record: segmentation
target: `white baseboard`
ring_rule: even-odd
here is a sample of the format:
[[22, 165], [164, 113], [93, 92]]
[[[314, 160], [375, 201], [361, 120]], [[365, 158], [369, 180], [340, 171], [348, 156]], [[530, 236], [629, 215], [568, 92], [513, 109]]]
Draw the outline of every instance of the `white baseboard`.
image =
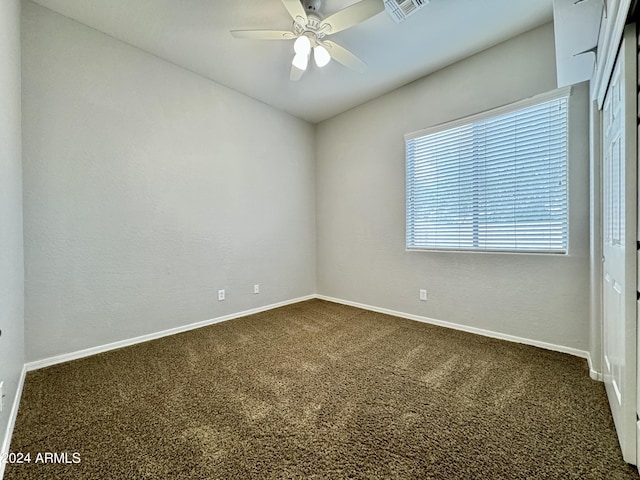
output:
[[0, 451], [0, 479], [3, 478], [5, 469], [7, 456], [9, 452], [12, 436], [17, 416], [27, 370], [25, 365], [22, 369], [11, 409], [8, 423], [4, 438], [2, 440], [2, 445]]
[[596, 380], [602, 381], [602, 375], [593, 369], [589, 352], [565, 346], [530, 339], [479, 328], [473, 327], [374, 306], [328, 296], [314, 294], [227, 315], [166, 330], [69, 353], [30, 362], [25, 364], [26, 371], [31, 371], [53, 365], [94, 355], [116, 349], [137, 344], [218, 323], [292, 304], [316, 298], [367, 310], [471, 333], [493, 338], [529, 345], [549, 350], [560, 352], [587, 359], [590, 371], [590, 377]]
[[484, 336], [537, 347], [568, 354], [589, 360], [589, 352], [569, 347], [525, 338], [479, 328], [472, 327], [422, 316], [396, 311], [388, 309], [330, 297], [322, 295], [315, 295], [316, 298], [376, 312], [444, 327], [467, 332]]
[[297, 303], [315, 298], [315, 295], [310, 295], [293, 299], [235, 313], [166, 330], [144, 335], [82, 350], [43, 359], [24, 364], [27, 371], [31, 371], [50, 366], [94, 355], [116, 349], [141, 343], [203, 327], [254, 314], [270, 310], [291, 304]]
[[[235, 313], [162, 331], [73, 352], [26, 363], [25, 368], [26, 372], [54, 365], [141, 343], [214, 324], [274, 309], [280, 307], [316, 298], [324, 300], [403, 318], [453, 329], [489, 337], [533, 346], [549, 350], [565, 353], [587, 359], [589, 366], [591, 379], [602, 381], [602, 375], [593, 369], [589, 352], [565, 346], [525, 338], [488, 330], [435, 319], [360, 303], [322, 295], [314, 294]], [[24, 382], [24, 373], [21, 381]]]
[[598, 381], [603, 382], [603, 377], [602, 373], [595, 370], [593, 366], [591, 357], [589, 353], [587, 353], [587, 358], [589, 369], [589, 374], [591, 379]]

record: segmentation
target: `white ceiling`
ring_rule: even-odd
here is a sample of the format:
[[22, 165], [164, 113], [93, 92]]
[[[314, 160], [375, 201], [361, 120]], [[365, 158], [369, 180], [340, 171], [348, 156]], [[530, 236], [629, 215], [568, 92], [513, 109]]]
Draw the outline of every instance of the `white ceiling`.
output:
[[[233, 38], [228, 31], [235, 29], [267, 29], [290, 30], [292, 22], [280, 0], [34, 0], [39, 4], [196, 73], [313, 123], [321, 121], [489, 47], [552, 20], [552, 0], [434, 0], [398, 25], [385, 11], [350, 29], [333, 35], [332, 39], [349, 49], [369, 65], [365, 74], [350, 71], [334, 61], [321, 70], [311, 64], [300, 82], [289, 81], [290, 62], [293, 56], [293, 41], [264, 41]], [[322, 11], [325, 16], [356, 2], [351, 0], [324, 0]]]

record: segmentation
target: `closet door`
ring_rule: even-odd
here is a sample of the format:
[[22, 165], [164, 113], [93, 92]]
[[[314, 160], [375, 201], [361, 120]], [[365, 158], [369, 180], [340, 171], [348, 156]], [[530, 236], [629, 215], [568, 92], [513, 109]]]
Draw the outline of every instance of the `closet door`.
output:
[[604, 381], [624, 459], [630, 463], [636, 464], [636, 351], [637, 346], [636, 329], [636, 228], [637, 194], [636, 119], [636, 41], [635, 26], [626, 27], [621, 47], [606, 95], [603, 110], [603, 323]]

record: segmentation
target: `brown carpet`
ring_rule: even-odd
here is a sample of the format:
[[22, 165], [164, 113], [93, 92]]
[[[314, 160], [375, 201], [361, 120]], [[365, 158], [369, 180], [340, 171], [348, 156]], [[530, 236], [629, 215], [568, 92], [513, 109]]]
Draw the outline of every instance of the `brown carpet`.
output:
[[[32, 463], [7, 466], [5, 479], [146, 479], [353, 478], [442, 479], [638, 479], [634, 469], [622, 460], [602, 384], [589, 380], [586, 361], [571, 356], [405, 320], [319, 300], [313, 300], [28, 373], [11, 447], [12, 452], [30, 452]], [[80, 464], [42, 463], [44, 452], [80, 454]]]

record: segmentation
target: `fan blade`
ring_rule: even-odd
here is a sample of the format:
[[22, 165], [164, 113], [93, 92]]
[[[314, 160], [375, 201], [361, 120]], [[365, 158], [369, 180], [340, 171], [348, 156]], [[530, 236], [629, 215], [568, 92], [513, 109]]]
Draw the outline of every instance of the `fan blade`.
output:
[[362, 0], [331, 15], [322, 21], [321, 26], [327, 25], [330, 27], [326, 32], [327, 35], [333, 34], [348, 28], [362, 22], [384, 10], [384, 5], [383, 0]]
[[305, 71], [298, 68], [294, 65], [292, 63], [290, 75], [290, 80], [293, 81], [297, 81], [301, 79]]
[[332, 58], [343, 65], [360, 73], [364, 73], [367, 67], [365, 63], [355, 55], [345, 48], [334, 42], [329, 40], [327, 40], [322, 42], [329, 52]]
[[308, 20], [305, 10], [300, 0], [282, 0], [282, 2], [292, 18], [296, 23], [298, 20], [298, 18], [301, 18], [303, 24], [306, 24]]
[[296, 35], [292, 32], [288, 31], [266, 30], [232, 30], [230, 33], [237, 38], [253, 39], [270, 40], [285, 40], [294, 38]]

